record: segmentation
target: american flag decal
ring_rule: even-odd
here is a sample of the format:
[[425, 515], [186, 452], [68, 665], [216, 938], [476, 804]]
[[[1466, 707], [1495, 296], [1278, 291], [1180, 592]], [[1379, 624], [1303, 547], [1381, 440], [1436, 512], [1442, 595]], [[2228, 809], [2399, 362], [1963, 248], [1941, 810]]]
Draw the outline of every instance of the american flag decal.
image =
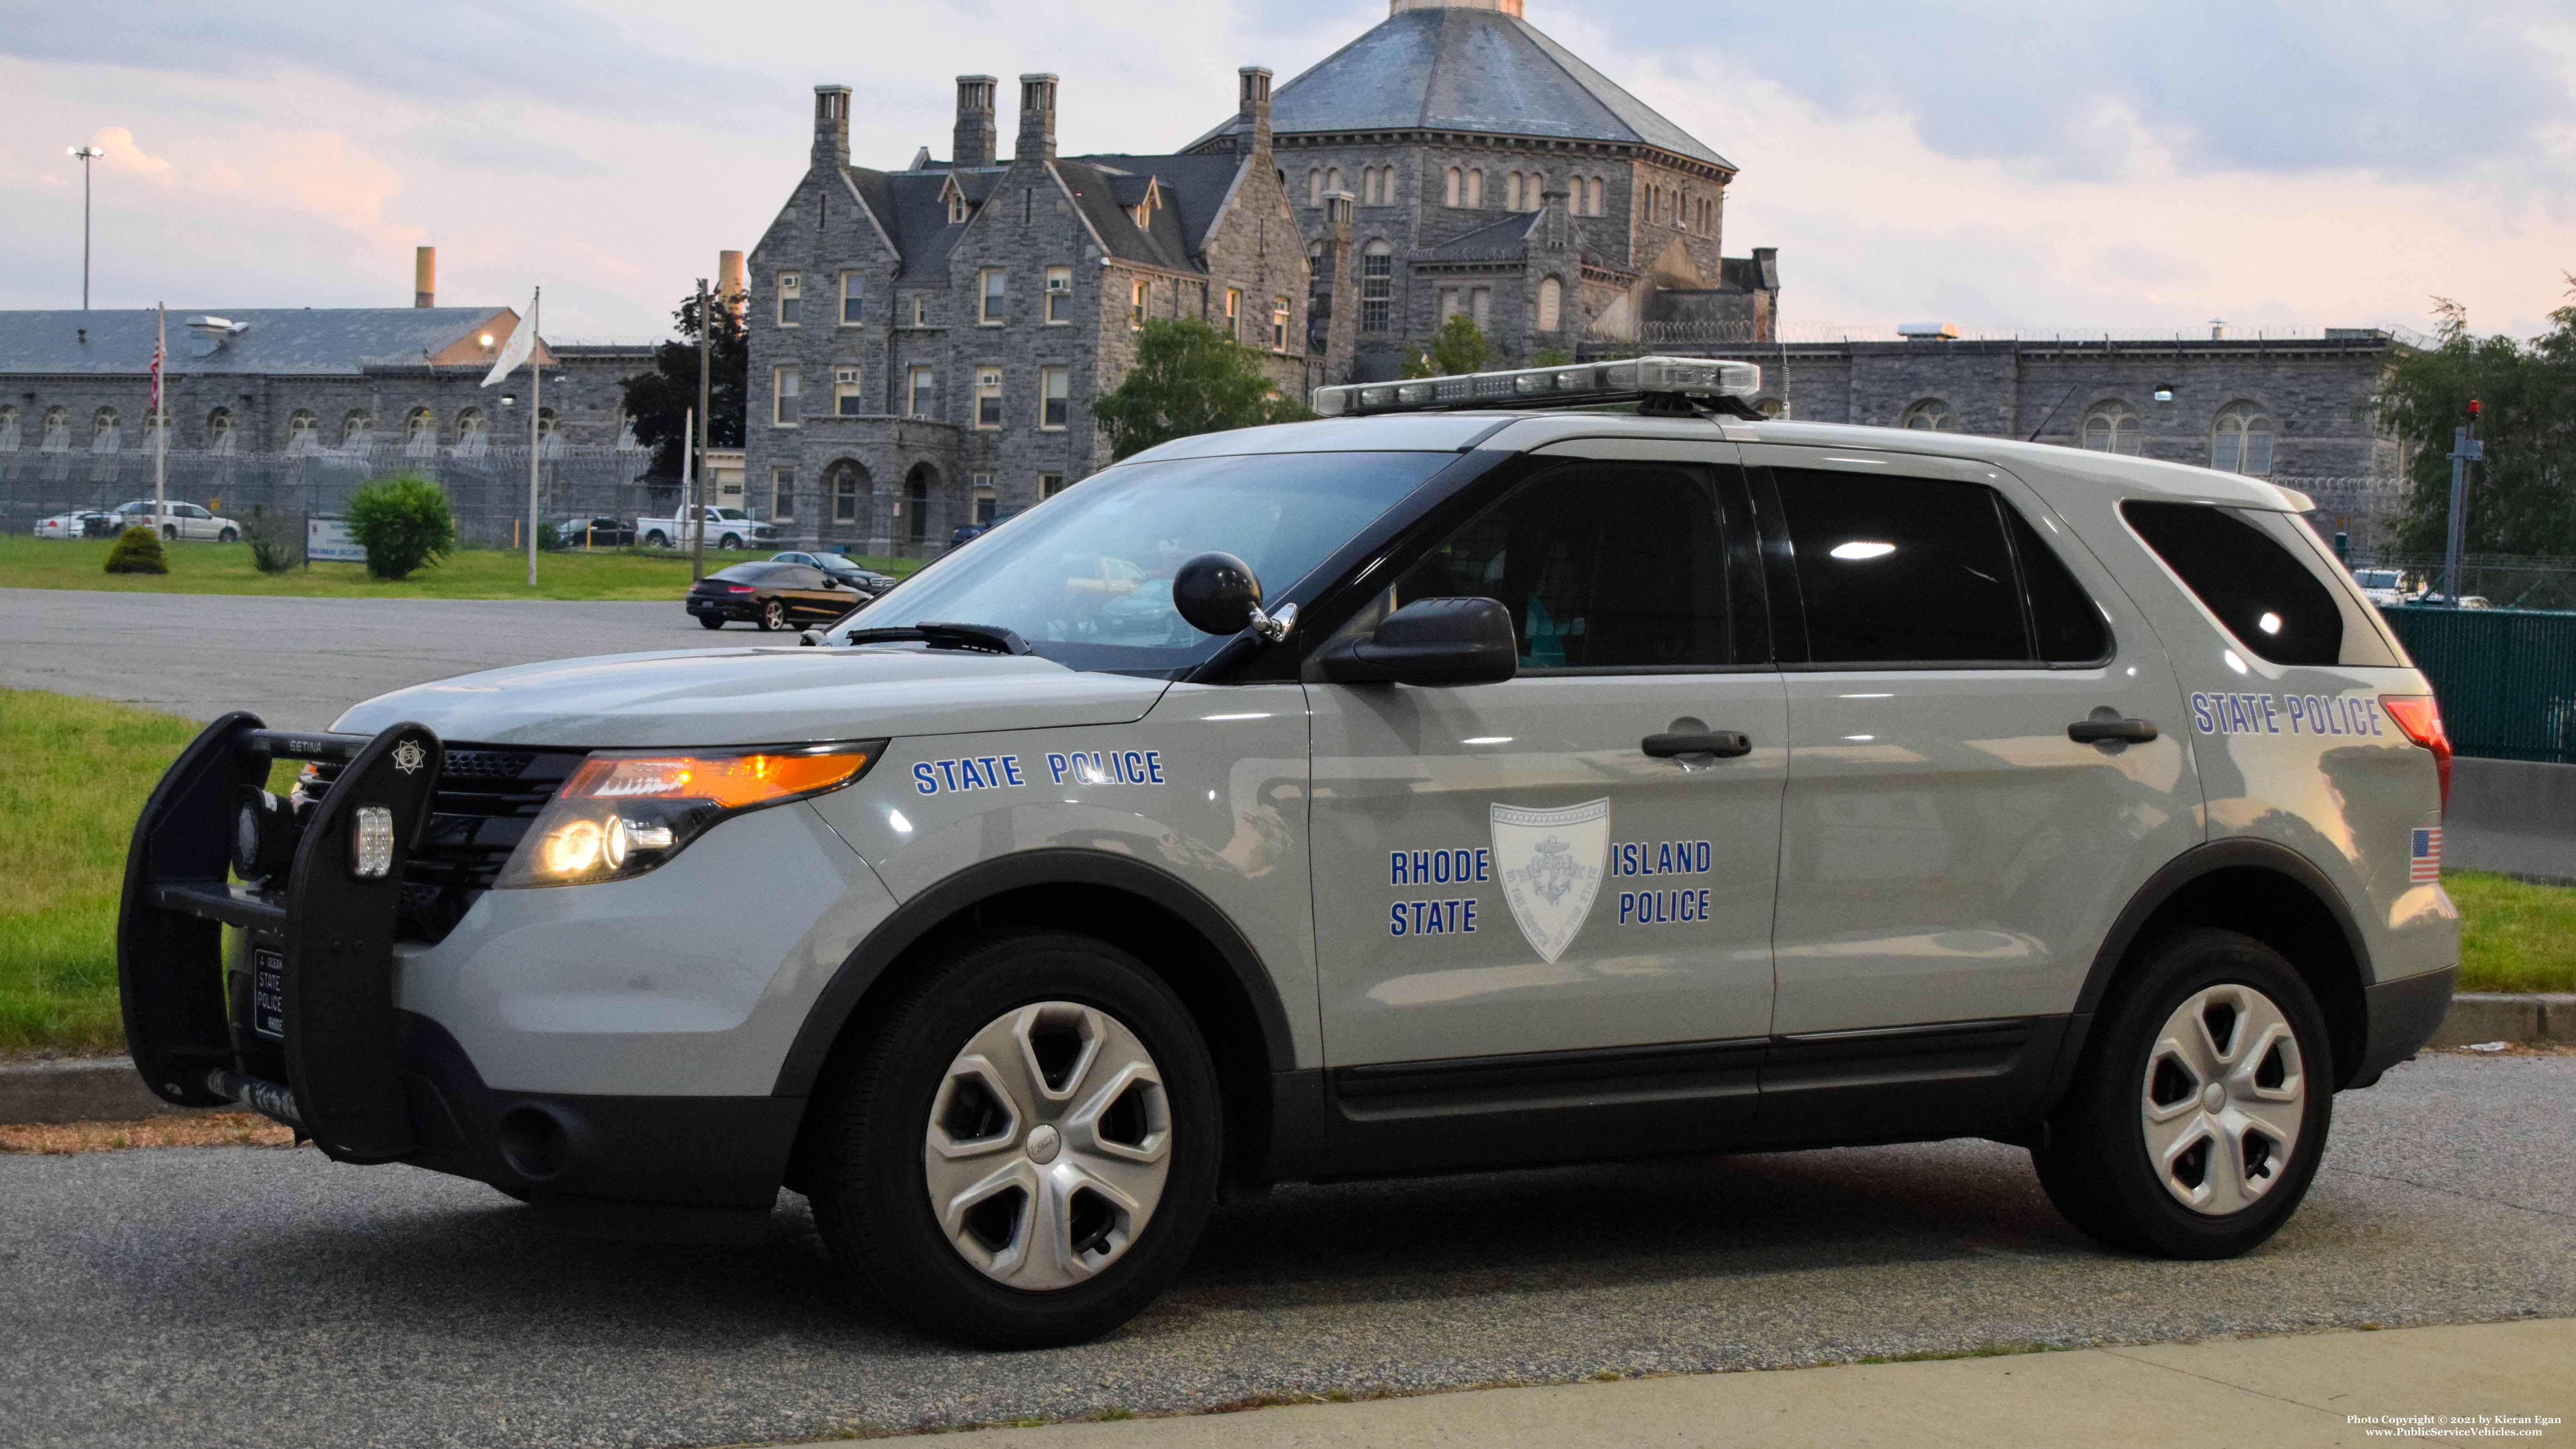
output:
[[2418, 828], [2412, 832], [2410, 851], [2410, 883], [2429, 883], [2439, 881], [2442, 841], [2442, 828]]

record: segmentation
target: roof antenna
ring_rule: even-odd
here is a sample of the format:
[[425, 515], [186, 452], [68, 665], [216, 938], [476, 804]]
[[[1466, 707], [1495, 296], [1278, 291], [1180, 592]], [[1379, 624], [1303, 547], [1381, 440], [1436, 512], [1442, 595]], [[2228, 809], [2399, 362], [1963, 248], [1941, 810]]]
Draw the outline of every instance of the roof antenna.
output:
[[2046, 426], [2063, 406], [2064, 402], [2070, 399], [2077, 386], [2072, 384], [2028, 436], [2025, 441], [2035, 442]]

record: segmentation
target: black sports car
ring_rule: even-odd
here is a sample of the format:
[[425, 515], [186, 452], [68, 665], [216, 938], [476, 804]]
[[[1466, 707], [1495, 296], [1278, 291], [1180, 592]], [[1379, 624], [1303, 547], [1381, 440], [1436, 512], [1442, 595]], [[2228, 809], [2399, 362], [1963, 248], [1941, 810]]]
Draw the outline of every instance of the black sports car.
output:
[[636, 542], [636, 533], [632, 521], [604, 516], [577, 516], [556, 522], [558, 548], [604, 548], [633, 546]]
[[829, 624], [871, 599], [869, 595], [809, 565], [758, 561], [719, 570], [693, 586], [686, 598], [686, 609], [706, 629], [719, 629], [729, 620], [750, 621], [766, 631]]

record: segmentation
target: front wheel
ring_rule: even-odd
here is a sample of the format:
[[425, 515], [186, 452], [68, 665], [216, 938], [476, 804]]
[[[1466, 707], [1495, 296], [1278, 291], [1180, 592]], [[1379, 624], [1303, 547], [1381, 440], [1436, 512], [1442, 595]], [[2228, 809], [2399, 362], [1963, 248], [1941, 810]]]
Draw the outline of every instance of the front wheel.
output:
[[742, 540], [736, 535], [727, 534], [722, 536], [718, 545], [721, 550], [733, 550], [743, 547]]
[[238, 536], [236, 530], [229, 528], [225, 528], [219, 533], [218, 542], [227, 544], [235, 542]]
[[1088, 937], [1032, 929], [962, 943], [887, 1004], [852, 1057], [817, 1097], [814, 1206], [818, 1230], [837, 1263], [866, 1291], [928, 1332], [983, 1348], [1026, 1348], [1080, 1343], [1119, 1326], [1150, 1303], [1179, 1274], [1210, 1212], [1222, 1147], [1215, 1071], [1196, 1027], [1171, 990], [1127, 953]]
[[759, 628], [765, 631], [776, 631], [787, 627], [786, 611], [781, 601], [773, 599], [763, 604], [758, 623]]
[[2112, 1246], [2178, 1258], [2207, 1259], [2237, 1256], [2265, 1242], [2295, 1210], [2311, 1183], [2328, 1137], [2334, 1072], [2323, 1016], [2306, 984], [2284, 958], [2260, 941], [2229, 931], [2192, 928], [2149, 945], [2101, 1017], [2072, 1091], [2052, 1120], [2052, 1144], [2033, 1158], [2049, 1198], [2076, 1227]]

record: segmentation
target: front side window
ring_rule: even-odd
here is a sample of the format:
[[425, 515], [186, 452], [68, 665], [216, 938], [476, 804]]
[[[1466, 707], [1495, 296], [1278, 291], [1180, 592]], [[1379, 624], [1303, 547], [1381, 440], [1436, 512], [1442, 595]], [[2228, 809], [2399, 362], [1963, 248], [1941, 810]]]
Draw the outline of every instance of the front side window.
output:
[[1045, 272], [1046, 322], [1051, 325], [1065, 324], [1073, 320], [1072, 268], [1063, 266], [1050, 266]]
[[2272, 470], [2273, 447], [2275, 428], [2273, 420], [2254, 404], [2238, 403], [2221, 410], [2214, 430], [2210, 466], [2215, 470], [2267, 476]]
[[848, 325], [860, 323], [864, 316], [865, 283], [861, 273], [846, 271], [841, 274], [841, 324]]
[[979, 274], [980, 318], [981, 325], [1001, 325], [1005, 320], [1004, 306], [1006, 299], [1007, 274], [999, 269], [986, 269]]
[[782, 272], [778, 276], [777, 322], [779, 326], [795, 326], [801, 324], [801, 277], [795, 272]]
[[986, 369], [978, 371], [975, 391], [976, 425], [979, 429], [993, 429], [1002, 426], [1002, 372], [997, 369]]
[[1392, 304], [1392, 250], [1385, 242], [1372, 242], [1363, 257], [1361, 308], [1362, 331], [1384, 332], [1390, 329]]
[[1198, 666], [1229, 640], [1200, 633], [1181, 619], [1171, 603], [1171, 580], [1181, 565], [1202, 552], [1223, 551], [1248, 562], [1274, 602], [1290, 594], [1349, 540], [1456, 457], [1445, 453], [1333, 453], [1219, 457], [1120, 464], [921, 571], [852, 622], [869, 628], [946, 621], [999, 625], [1020, 633], [1040, 656], [1077, 668], [1164, 675]]
[[1041, 368], [1041, 408], [1040, 427], [1050, 430], [1062, 430], [1068, 425], [1069, 409], [1069, 369], [1061, 366]]
[[835, 367], [834, 372], [834, 413], [839, 416], [859, 416], [865, 413], [865, 401], [861, 381], [861, 370], [855, 367]]
[[2385, 667], [2398, 662], [2355, 607], [2321, 577], [2316, 552], [2293, 532], [2306, 526], [2288, 515], [2202, 504], [2129, 501], [2120, 510], [2131, 526], [2241, 645], [2268, 661], [2281, 664]]
[[1707, 666], [1735, 663], [1727, 604], [1727, 583], [1715, 470], [1698, 464], [1586, 463], [1556, 467], [1524, 481], [1473, 518], [1408, 571], [1395, 588], [1397, 606], [1432, 597], [1490, 597], [1511, 610], [1525, 671]]
[[910, 416], [925, 418], [934, 416], [937, 408], [936, 373], [933, 368], [916, 366], [909, 370], [908, 411]]
[[1818, 665], [2009, 664], [2090, 662], [2109, 649], [2099, 611], [2032, 527], [1994, 491], [1977, 483], [1803, 469], [1774, 469], [1771, 473], [1792, 545], [1811, 662]]
[[774, 424], [781, 426], [795, 426], [801, 415], [799, 395], [800, 383], [800, 370], [792, 365], [773, 368]]

